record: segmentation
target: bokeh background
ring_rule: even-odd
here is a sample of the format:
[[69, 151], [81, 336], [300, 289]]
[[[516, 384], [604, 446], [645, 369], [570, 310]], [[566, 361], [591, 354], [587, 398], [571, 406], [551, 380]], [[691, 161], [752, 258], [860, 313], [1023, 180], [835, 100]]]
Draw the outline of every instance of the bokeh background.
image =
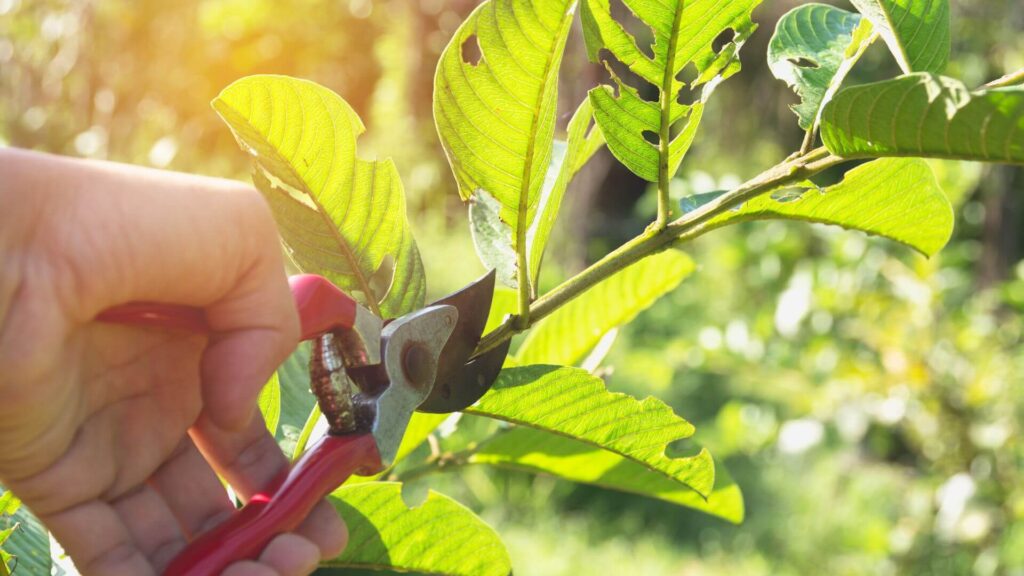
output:
[[[472, 468], [418, 481], [460, 499], [497, 527], [507, 543], [519, 575], [635, 574], [698, 575], [1024, 574], [1024, 353], [1020, 312], [1024, 309], [1024, 171], [1007, 167], [938, 163], [934, 165], [958, 209], [957, 232], [949, 248], [932, 261], [859, 233], [796, 224], [756, 223], [716, 232], [687, 247], [700, 266], [697, 273], [620, 333], [602, 369], [611, 388], [641, 396], [657, 394], [698, 427], [697, 439], [729, 468], [746, 494], [747, 521], [739, 527], [654, 500], [540, 477]], [[394, 156], [409, 195], [410, 216], [425, 259], [431, 292], [439, 295], [466, 282], [481, 271], [469, 237], [467, 219], [434, 131], [430, 103], [434, 64], [450, 35], [477, 2], [470, 0], [0, 0], [0, 144], [245, 180], [248, 163], [207, 103], [223, 87], [245, 74], [282, 73], [313, 79], [343, 95], [365, 119], [370, 132], [359, 141], [363, 157]], [[720, 87], [672, 192], [678, 196], [731, 187], [798, 149], [802, 136], [788, 107], [796, 98], [765, 66], [765, 47], [778, 17], [800, 2], [767, 0], [754, 14], [761, 28], [743, 50], [744, 71]], [[654, 212], [654, 197], [646, 186], [602, 152], [570, 188], [542, 280], [549, 287], [644, 228]], [[1024, 12], [1018, 0], [953, 0], [955, 38], [950, 73], [974, 86], [1024, 66]], [[563, 121], [603, 73], [586, 61], [577, 29], [570, 42], [561, 89]], [[850, 83], [890, 77], [898, 72], [880, 42], [858, 67]]]

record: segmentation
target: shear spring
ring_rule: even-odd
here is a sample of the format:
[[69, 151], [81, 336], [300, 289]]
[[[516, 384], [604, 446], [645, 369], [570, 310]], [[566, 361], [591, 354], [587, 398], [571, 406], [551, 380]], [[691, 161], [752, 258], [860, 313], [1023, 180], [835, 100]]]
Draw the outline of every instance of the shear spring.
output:
[[353, 397], [357, 391], [346, 370], [346, 363], [339, 346], [338, 339], [331, 332], [314, 339], [309, 368], [311, 392], [315, 395], [321, 411], [326, 417], [332, 433], [341, 434], [355, 431], [357, 426]]

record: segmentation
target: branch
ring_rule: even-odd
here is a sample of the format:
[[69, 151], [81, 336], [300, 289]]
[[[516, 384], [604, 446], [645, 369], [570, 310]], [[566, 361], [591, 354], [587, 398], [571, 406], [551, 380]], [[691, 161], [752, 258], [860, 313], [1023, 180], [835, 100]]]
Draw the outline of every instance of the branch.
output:
[[483, 338], [476, 349], [478, 354], [492, 349], [533, 325], [585, 291], [619, 271], [644, 258], [669, 248], [677, 243], [692, 240], [705, 232], [709, 222], [722, 213], [764, 194], [804, 180], [826, 169], [842, 163], [844, 159], [831, 154], [824, 148], [818, 148], [806, 154], [798, 156], [774, 167], [735, 189], [670, 223], [663, 229], [653, 227], [624, 244], [600, 260], [535, 301], [530, 307], [528, 321], [522, 322], [513, 316]]
[[1006, 75], [998, 79], [984, 85], [983, 87], [988, 89], [1010, 87], [1016, 86], [1024, 84], [1024, 68], [1015, 72]]

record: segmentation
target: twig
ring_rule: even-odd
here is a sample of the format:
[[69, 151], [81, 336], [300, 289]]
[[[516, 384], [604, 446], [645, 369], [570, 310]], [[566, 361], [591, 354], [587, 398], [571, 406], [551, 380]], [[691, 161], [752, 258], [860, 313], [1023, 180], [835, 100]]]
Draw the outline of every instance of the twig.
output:
[[1015, 72], [1006, 75], [998, 79], [992, 81], [984, 85], [983, 87], [988, 89], [1010, 87], [1024, 84], [1024, 68]]

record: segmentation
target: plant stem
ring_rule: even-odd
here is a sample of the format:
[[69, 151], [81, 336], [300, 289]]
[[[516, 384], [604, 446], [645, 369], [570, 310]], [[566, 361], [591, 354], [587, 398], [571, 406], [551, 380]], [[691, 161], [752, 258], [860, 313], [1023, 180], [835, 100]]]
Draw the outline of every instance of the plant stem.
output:
[[518, 314], [513, 318], [521, 329], [526, 329], [530, 324], [531, 308], [531, 292], [530, 283], [529, 264], [526, 252], [525, 242], [525, 234], [521, 234], [517, 247], [517, 273], [518, 295]]
[[800, 150], [800, 154], [804, 155], [808, 153], [812, 150], [816, 136], [817, 131], [817, 127], [815, 123], [806, 133], [804, 140]]
[[[535, 185], [533, 175], [537, 137], [528, 139], [518, 203], [515, 244], [517, 265], [518, 302], [517, 314], [511, 319], [521, 331], [530, 327], [530, 305], [534, 297], [531, 281], [528, 253], [527, 237], [530, 194]], [[542, 96], [548, 89], [548, 84], [552, 83], [557, 91], [558, 76], [557, 71], [560, 61], [561, 50], [553, 50], [548, 53], [543, 72], [544, 81], [541, 92]], [[567, 11], [563, 16], [557, 38], [561, 38], [562, 48], [574, 19], [572, 11]], [[543, 95], [534, 108], [529, 134], [536, 136], [540, 121]], [[545, 175], [543, 172], [540, 176], [542, 182]], [[556, 72], [553, 76], [551, 70]]]
[[1006, 75], [998, 79], [984, 85], [984, 88], [997, 88], [1010, 87], [1024, 84], [1024, 68], [1015, 72]]
[[663, 229], [649, 229], [621, 246], [577, 275], [564, 282], [534, 302], [530, 309], [529, 321], [525, 327], [513, 319], [507, 321], [483, 338], [477, 348], [478, 354], [490, 350], [528, 328], [598, 283], [639, 260], [666, 249], [679, 242], [692, 240], [707, 231], [709, 223], [719, 215], [758, 196], [801, 181], [845, 160], [831, 154], [824, 148], [819, 148], [773, 167], [750, 181], [670, 223]]

